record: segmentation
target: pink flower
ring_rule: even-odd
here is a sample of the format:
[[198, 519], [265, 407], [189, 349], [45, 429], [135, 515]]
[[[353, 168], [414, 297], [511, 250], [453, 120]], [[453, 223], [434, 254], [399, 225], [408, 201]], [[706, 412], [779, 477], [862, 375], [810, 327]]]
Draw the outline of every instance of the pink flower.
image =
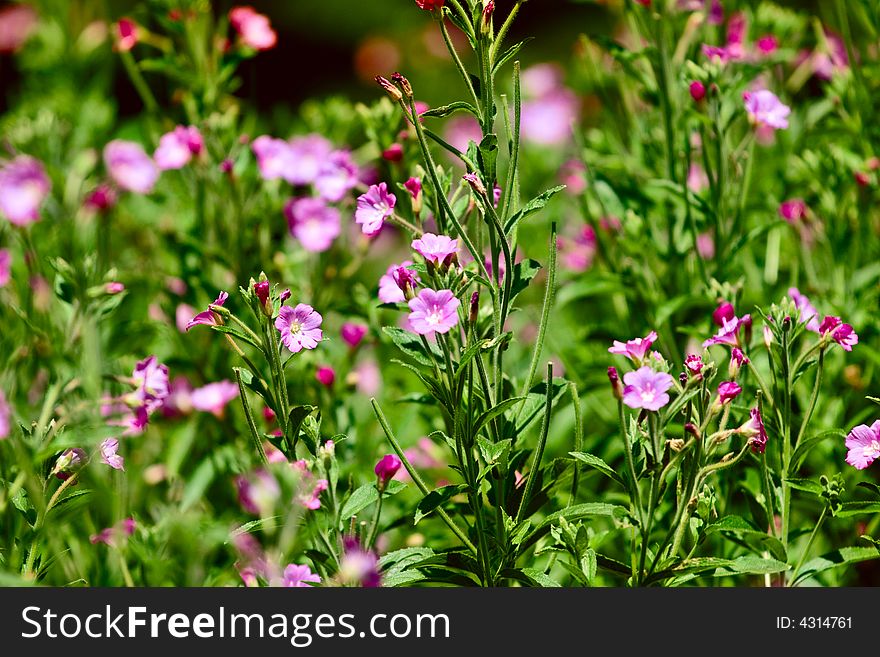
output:
[[375, 360], [370, 359], [362, 362], [357, 365], [347, 378], [347, 383], [354, 385], [358, 393], [366, 397], [371, 397], [376, 395], [380, 391], [382, 383], [381, 372]]
[[761, 89], [753, 92], [745, 92], [743, 96], [746, 110], [751, 121], [759, 127], [764, 126], [775, 129], [788, 129], [789, 123], [787, 118], [791, 112], [790, 108], [782, 103], [777, 96], [767, 89]]
[[116, 42], [115, 46], [118, 51], [125, 52], [130, 51], [138, 41], [138, 28], [136, 23], [127, 18], [122, 18], [115, 24], [116, 34]]
[[0, 54], [14, 53], [20, 48], [37, 27], [39, 17], [36, 10], [31, 6], [23, 4], [9, 4], [0, 9]]
[[124, 471], [124, 461], [123, 457], [117, 454], [119, 444], [117, 439], [113, 438], [107, 438], [100, 444], [101, 458], [101, 462], [109, 466], [114, 469]]
[[8, 438], [11, 431], [11, 409], [2, 390], [0, 390], [0, 439]]
[[745, 355], [741, 349], [737, 347], [733, 347], [731, 353], [731, 361], [736, 364], [737, 368], [741, 367], [741, 366], [750, 362], [749, 358]]
[[201, 134], [195, 126], [185, 126], [179, 125], [172, 131], [161, 136], [159, 145], [154, 154], [154, 160], [160, 170], [180, 169], [190, 162], [192, 157], [201, 153], [204, 147], [204, 142]]
[[94, 545], [100, 543], [110, 546], [114, 546], [133, 534], [136, 528], [136, 523], [134, 519], [129, 517], [118, 523], [113, 527], [103, 529], [97, 534], [90, 536], [90, 543]]
[[352, 160], [349, 152], [345, 150], [338, 150], [331, 153], [324, 161], [319, 171], [314, 184], [321, 197], [330, 202], [337, 202], [342, 200], [348, 192], [358, 184], [358, 169]]
[[275, 326], [281, 335], [281, 341], [287, 349], [293, 353], [297, 353], [304, 349], [314, 349], [323, 338], [323, 333], [320, 327], [323, 317], [310, 306], [300, 303], [294, 308], [287, 306], [282, 307], [275, 321]]
[[708, 260], [714, 258], [715, 254], [715, 247], [713, 235], [709, 232], [704, 232], [697, 235], [696, 242], [696, 248], [699, 256], [704, 260]]
[[311, 583], [317, 584], [321, 582], [321, 578], [317, 574], [313, 574], [307, 565], [288, 564], [284, 570], [282, 584], [283, 587], [302, 587], [309, 588]]
[[374, 469], [378, 479], [380, 488], [384, 489], [387, 484], [397, 473], [401, 467], [402, 463], [398, 456], [394, 454], [387, 454], [378, 461]]
[[267, 135], [263, 135], [256, 138], [251, 144], [251, 148], [256, 158], [261, 177], [265, 180], [273, 180], [281, 178], [287, 178], [296, 167], [292, 150], [289, 143], [281, 139], [277, 139]]
[[562, 237], [557, 238], [557, 247], [562, 267], [572, 272], [583, 272], [590, 268], [596, 253], [597, 247], [596, 233], [592, 226], [584, 225], [573, 239]]
[[104, 163], [110, 175], [119, 187], [125, 190], [140, 194], [147, 194], [151, 192], [160, 174], [159, 169], [153, 161], [146, 153], [141, 145], [134, 142], [121, 140], [113, 140], [106, 145], [103, 152]]
[[716, 335], [704, 341], [703, 347], [708, 347], [714, 345], [724, 344], [732, 346], [740, 346], [739, 331], [740, 327], [749, 324], [751, 321], [750, 315], [745, 315], [740, 318], [734, 317], [730, 319], [725, 319], [721, 327]]
[[316, 510], [320, 508], [320, 494], [328, 488], [328, 481], [324, 479], [315, 480], [314, 476], [310, 470], [306, 461], [301, 459], [292, 463], [291, 466], [294, 470], [299, 472], [301, 478], [299, 486], [300, 492], [297, 499], [301, 506], [310, 510]]
[[39, 220], [39, 208], [51, 189], [51, 183], [41, 162], [29, 156], [19, 155], [7, 163], [0, 170], [0, 212], [14, 225], [24, 226]]
[[625, 343], [615, 340], [612, 346], [608, 349], [609, 353], [626, 356], [638, 365], [644, 358], [658, 337], [656, 331], [651, 331], [643, 338], [637, 338], [630, 340]]
[[768, 56], [774, 53], [778, 48], [778, 40], [772, 33], [758, 38], [756, 45], [758, 52], [763, 56]]
[[690, 83], [689, 88], [689, 92], [692, 98], [696, 102], [700, 102], [705, 98], [706, 92], [706, 87], [701, 81], [695, 80]]
[[398, 143], [394, 143], [382, 151], [382, 158], [390, 162], [399, 162], [403, 160], [404, 152], [402, 145]]
[[690, 165], [688, 172], [687, 181], [688, 189], [695, 193], [699, 193], [709, 186], [709, 180], [705, 171], [701, 165], [695, 162]]
[[436, 332], [445, 333], [458, 324], [458, 310], [460, 303], [451, 290], [440, 290], [422, 289], [417, 296], [408, 302], [411, 312], [408, 317], [413, 331], [421, 335], [431, 335]]
[[378, 233], [381, 229], [385, 220], [392, 216], [396, 201], [395, 195], [388, 192], [387, 184], [383, 182], [376, 185], [370, 186], [367, 192], [358, 197], [355, 217], [356, 223], [360, 224], [364, 234], [372, 236]]
[[305, 185], [314, 183], [318, 176], [322, 164], [329, 156], [333, 149], [332, 144], [322, 136], [317, 134], [312, 134], [304, 136], [292, 138], [289, 142], [288, 150], [290, 157], [289, 165], [284, 175], [285, 179], [293, 185]]
[[667, 373], [657, 372], [648, 366], [644, 366], [635, 371], [627, 372], [624, 377], [623, 403], [632, 408], [643, 409], [651, 411], [657, 411], [668, 403], [670, 399], [667, 391], [674, 383], [673, 378]]
[[285, 204], [284, 211], [291, 235], [298, 240], [308, 252], [318, 253], [328, 250], [341, 231], [341, 223], [339, 210], [326, 204], [324, 200], [317, 198], [304, 197], [290, 200]]
[[734, 305], [727, 301], [723, 301], [716, 309], [713, 313], [712, 316], [713, 321], [717, 326], [722, 327], [726, 321], [736, 318]]
[[837, 342], [845, 351], [852, 351], [852, 347], [858, 344], [858, 336], [851, 325], [843, 323], [840, 318], [833, 316], [825, 316], [819, 328], [819, 332], [824, 336], [830, 334], [831, 338]]
[[11, 255], [9, 249], [0, 249], [0, 288], [1, 288], [7, 285], [11, 279]]
[[876, 459], [880, 458], [880, 419], [869, 426], [862, 424], [853, 428], [846, 438], [845, 444], [848, 449], [846, 462], [856, 468], [862, 470], [871, 465]]
[[533, 100], [527, 100], [522, 104], [521, 123], [523, 139], [539, 145], [554, 146], [568, 142], [571, 138], [573, 124], [578, 120], [579, 104], [577, 96], [571, 90], [560, 88]]
[[316, 371], [315, 379], [322, 385], [329, 388], [334, 384], [336, 377], [335, 371], [329, 366], [321, 366]]
[[190, 398], [192, 407], [200, 411], [213, 413], [217, 418], [222, 418], [224, 410], [227, 404], [240, 395], [238, 385], [227, 380], [217, 382], [208, 384], [192, 391]]
[[415, 0], [416, 5], [422, 10], [431, 11], [442, 8], [445, 0]]
[[753, 452], [758, 453], [764, 453], [768, 438], [761, 414], [759, 409], [756, 407], [750, 410], [750, 419], [737, 430], [738, 433], [745, 435], [749, 438], [749, 443]]
[[271, 27], [268, 17], [258, 13], [250, 6], [240, 6], [232, 9], [229, 13], [230, 24], [238, 33], [242, 43], [247, 46], [256, 50], [267, 50], [276, 45], [277, 35]]
[[[194, 316], [186, 325], [185, 330], [189, 330], [196, 325], [205, 325], [212, 326], [220, 324], [217, 316], [210, 308]], [[223, 306], [228, 297], [228, 293], [222, 290], [216, 300], [210, 305], [217, 306]]]
[[121, 293], [125, 290], [125, 285], [120, 282], [113, 281], [106, 283], [104, 287], [105, 291], [108, 295], [113, 295]]
[[794, 303], [796, 307], [800, 312], [799, 321], [805, 324], [808, 330], [816, 332], [820, 332], [819, 316], [818, 312], [807, 297], [799, 292], [798, 288], [792, 287], [788, 289], [788, 295]]
[[420, 208], [420, 204], [422, 189], [422, 184], [420, 179], [415, 177], [410, 177], [404, 184], [404, 188], [411, 194], [414, 209], [418, 203]]
[[742, 392], [742, 388], [735, 381], [728, 381], [726, 382], [722, 382], [718, 387], [719, 403], [723, 405], [735, 398]]
[[693, 376], [699, 375], [704, 365], [701, 356], [697, 354], [689, 354], [685, 360], [685, 367]]
[[340, 333], [342, 338], [349, 346], [353, 348], [358, 346], [368, 331], [368, 327], [366, 325], [352, 322], [347, 322], [342, 325]]
[[806, 217], [808, 209], [803, 199], [795, 198], [784, 201], [780, 205], [778, 211], [780, 216], [789, 223], [794, 224]]
[[272, 474], [263, 469], [258, 469], [249, 476], [238, 476], [235, 481], [238, 492], [239, 503], [246, 512], [263, 517], [268, 517], [272, 512], [281, 493], [278, 482]]
[[712, 62], [716, 62], [719, 64], [726, 64], [730, 59], [729, 54], [725, 48], [713, 45], [703, 44], [702, 49], [704, 56]]
[[[344, 584], [360, 586], [367, 588], [379, 587], [381, 583], [381, 575], [379, 571], [378, 558], [374, 551], [363, 548], [356, 537], [343, 537], [343, 552], [338, 575]], [[432, 0], [416, 0], [427, 3]]]
[[[403, 292], [398, 285], [395, 273], [400, 269], [410, 267], [414, 263], [408, 259], [398, 264], [394, 264], [390, 265], [386, 272], [379, 280], [379, 290], [378, 294], [379, 300], [383, 303], [398, 303], [406, 300]], [[413, 277], [416, 282], [421, 282], [418, 276], [413, 270], [406, 270], [411, 272]]]
[[104, 184], [100, 184], [86, 196], [83, 202], [84, 208], [98, 212], [103, 212], [108, 210], [116, 204], [117, 198], [116, 191], [110, 185]]
[[457, 259], [458, 240], [444, 235], [436, 235], [432, 233], [425, 233], [420, 238], [413, 241], [411, 245], [414, 250], [424, 257], [425, 260], [440, 268], [447, 267]]

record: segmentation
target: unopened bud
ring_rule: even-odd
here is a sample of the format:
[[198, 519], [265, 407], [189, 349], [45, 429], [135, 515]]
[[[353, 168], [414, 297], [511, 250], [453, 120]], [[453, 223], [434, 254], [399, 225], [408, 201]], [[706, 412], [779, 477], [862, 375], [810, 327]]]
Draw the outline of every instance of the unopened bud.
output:
[[386, 92], [394, 102], [398, 102], [402, 100], [403, 96], [399, 89], [386, 78], [380, 76], [376, 76], [375, 80]]
[[692, 435], [694, 438], [699, 439], [700, 435], [699, 430], [695, 424], [691, 422], [687, 422], [684, 426], [685, 433]]
[[478, 319], [479, 309], [479, 290], [475, 290], [471, 296], [470, 303], [469, 322], [475, 325]]
[[405, 98], [409, 99], [413, 98], [413, 90], [407, 78], [398, 72], [395, 72], [392, 76], [392, 81], [399, 88]]
[[482, 13], [481, 30], [484, 35], [491, 34], [492, 30], [492, 19], [495, 9], [495, 4], [494, 0], [489, 0], [489, 1], [484, 8]]
[[463, 176], [463, 180], [464, 180], [468, 183], [475, 193], [482, 196], [486, 194], [486, 189], [482, 182], [479, 178], [475, 173], [468, 173]]
[[607, 373], [612, 389], [613, 396], [618, 400], [622, 400], [623, 396], [623, 388], [617, 371], [615, 367], [612, 366], [608, 368]]
[[264, 313], [268, 316], [271, 316], [272, 310], [270, 300], [270, 286], [268, 280], [262, 280], [264, 281], [255, 282], [253, 288], [256, 295], [259, 300]]

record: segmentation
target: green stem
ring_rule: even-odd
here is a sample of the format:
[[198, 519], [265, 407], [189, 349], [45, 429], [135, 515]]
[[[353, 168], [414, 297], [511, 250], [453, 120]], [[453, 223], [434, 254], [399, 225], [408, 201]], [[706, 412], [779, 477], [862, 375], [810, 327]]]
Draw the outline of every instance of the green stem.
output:
[[552, 390], [553, 366], [552, 362], [548, 362], [547, 367], [546, 390], [546, 395], [544, 415], [542, 429], [527, 480], [526, 488], [520, 502], [519, 508], [516, 517], [516, 524], [522, 521], [533, 492], [547, 440], [552, 410], [553, 388]]
[[[549, 250], [549, 265], [547, 282], [538, 332], [532, 358], [527, 376], [524, 382], [521, 396], [525, 397], [530, 389], [532, 380], [536, 373], [543, 348], [550, 312], [554, 298], [557, 263], [556, 234], [557, 230], [555, 221], [551, 226], [551, 230]], [[512, 272], [508, 272], [507, 277], [512, 276]]]
[[809, 552], [815, 538], [826, 517], [828, 507], [824, 506], [822, 511], [818, 520], [812, 531], [805, 547], [800, 556], [796, 566], [792, 572], [792, 576], [790, 585], [793, 585], [796, 580], [805, 559]]
[[260, 436], [255, 423], [242, 379], [240, 368], [233, 368], [239, 388], [240, 396], [246, 419], [256, 449], [264, 466], [268, 466], [268, 460], [264, 450]]

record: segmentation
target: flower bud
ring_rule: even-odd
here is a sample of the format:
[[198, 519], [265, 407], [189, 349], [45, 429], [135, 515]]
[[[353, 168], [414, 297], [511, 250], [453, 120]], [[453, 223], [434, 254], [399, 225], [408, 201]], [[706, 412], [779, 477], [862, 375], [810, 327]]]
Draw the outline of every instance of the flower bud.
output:
[[377, 485], [380, 491], [384, 491], [388, 483], [398, 471], [402, 464], [398, 456], [392, 454], [388, 454], [378, 461], [374, 469], [377, 479]]
[[414, 177], [410, 177], [403, 185], [410, 194], [412, 198], [412, 207], [414, 215], [419, 215], [422, 208], [422, 188], [421, 179]]
[[469, 321], [472, 325], [476, 324], [478, 320], [479, 310], [479, 289], [473, 292], [470, 301], [469, 317]]
[[327, 388], [332, 387], [336, 377], [335, 372], [332, 367], [326, 366], [320, 366], [316, 372], [316, 380]]
[[406, 300], [409, 301], [415, 297], [414, 289], [417, 281], [413, 272], [407, 268], [402, 266], [396, 268], [392, 274], [393, 279], [403, 293]]
[[492, 19], [495, 9], [495, 4], [494, 0], [489, 0], [482, 12], [481, 29], [482, 34], [487, 35], [492, 33]]
[[270, 300], [270, 286], [268, 280], [264, 280], [254, 283], [253, 288], [256, 295], [260, 302], [262, 308], [265, 315], [271, 316], [272, 312], [272, 308]]
[[402, 100], [403, 96], [399, 89], [386, 78], [380, 76], [376, 76], [375, 81], [384, 89], [393, 102], [398, 102]]
[[486, 194], [486, 189], [482, 182], [479, 178], [475, 173], [468, 173], [463, 176], [463, 180], [464, 180], [468, 183], [475, 193], [481, 196]]
[[689, 86], [689, 92], [693, 100], [698, 103], [704, 99], [706, 95], [706, 86], [700, 81], [696, 80], [691, 82]]
[[397, 143], [392, 143], [387, 149], [383, 150], [382, 155], [383, 159], [387, 161], [396, 163], [402, 161], [404, 153], [401, 144]]
[[391, 78], [393, 82], [400, 90], [407, 99], [412, 99], [414, 94], [411, 85], [407, 78], [398, 72], [395, 72]]
[[51, 473], [62, 481], [67, 479], [82, 469], [88, 461], [88, 455], [82, 448], [71, 448], [66, 450], [58, 457]]
[[623, 396], [623, 388], [616, 368], [612, 366], [608, 368], [607, 373], [612, 389], [612, 393], [615, 399], [622, 400]]

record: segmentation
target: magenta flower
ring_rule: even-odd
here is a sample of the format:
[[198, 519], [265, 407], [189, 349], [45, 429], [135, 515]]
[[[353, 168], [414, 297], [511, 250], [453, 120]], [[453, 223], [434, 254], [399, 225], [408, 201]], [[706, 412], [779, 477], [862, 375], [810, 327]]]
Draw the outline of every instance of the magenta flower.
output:
[[722, 326], [716, 335], [704, 341], [703, 347], [708, 347], [714, 345], [721, 345], [740, 346], [739, 328], [748, 324], [752, 321], [749, 314], [739, 318], [735, 317], [731, 319], [725, 319]]
[[377, 234], [381, 229], [385, 220], [392, 216], [396, 201], [395, 195], [388, 192], [387, 184], [383, 182], [376, 185], [370, 186], [367, 192], [358, 197], [355, 217], [356, 223], [360, 224], [363, 234], [371, 236]]
[[858, 336], [851, 325], [843, 323], [840, 318], [833, 316], [825, 316], [819, 328], [819, 332], [824, 336], [830, 334], [831, 338], [835, 341], [846, 351], [852, 351], [852, 347], [859, 343]]
[[724, 301], [715, 310], [712, 315], [713, 322], [719, 327], [723, 327], [724, 323], [733, 319], [736, 317], [734, 306], [730, 302]]
[[342, 325], [340, 333], [342, 338], [349, 346], [353, 348], [358, 346], [368, 331], [368, 327], [366, 325], [352, 322], [347, 322]]
[[670, 398], [666, 391], [675, 383], [672, 376], [667, 373], [657, 372], [648, 366], [644, 366], [635, 371], [627, 372], [624, 377], [623, 403], [632, 408], [643, 409], [651, 411], [657, 411], [668, 403]]
[[154, 153], [154, 161], [160, 170], [180, 169], [190, 162], [193, 156], [201, 153], [204, 147], [203, 137], [196, 126], [185, 126], [179, 125], [172, 131], [161, 136], [158, 148]]
[[371, 550], [366, 550], [360, 543], [356, 537], [343, 537], [343, 556], [341, 560], [339, 571], [339, 577], [344, 584], [370, 588], [379, 587], [381, 583], [381, 576], [379, 571], [378, 556]]
[[696, 102], [700, 102], [705, 98], [706, 94], [706, 88], [704, 84], [699, 80], [695, 80], [690, 83], [689, 88], [689, 92], [692, 98]]
[[397, 281], [400, 277], [399, 270], [404, 269], [411, 274], [413, 283], [419, 283], [420, 279], [417, 273], [412, 270], [406, 269], [414, 263], [408, 259], [398, 264], [394, 264], [390, 265], [386, 272], [379, 280], [379, 290], [378, 294], [379, 300], [383, 303], [397, 303], [406, 301], [405, 296]]
[[80, 470], [88, 463], [89, 459], [88, 454], [82, 448], [68, 448], [58, 457], [50, 474], [54, 475], [58, 479], [64, 481]]
[[401, 467], [402, 463], [398, 456], [394, 454], [387, 454], [378, 461], [374, 469], [378, 479], [380, 488], [384, 489], [389, 481], [395, 476]]
[[420, 179], [415, 177], [411, 177], [404, 183], [404, 187], [410, 194], [412, 198], [414, 209], [417, 203], [420, 204], [420, 199], [422, 191], [422, 184]]
[[[196, 325], [205, 325], [212, 326], [221, 324], [216, 314], [210, 308], [194, 316], [186, 325], [185, 330], [189, 330]], [[228, 293], [222, 290], [216, 300], [210, 305], [217, 306], [223, 306], [228, 298]]]
[[103, 155], [105, 166], [114, 182], [122, 189], [139, 194], [147, 194], [151, 192], [160, 174], [159, 169], [140, 144], [134, 142], [121, 140], [115, 140], [108, 143], [104, 148]]
[[129, 517], [118, 523], [113, 527], [103, 529], [97, 534], [90, 536], [90, 543], [94, 545], [100, 543], [110, 546], [114, 546], [133, 534], [137, 525], [134, 519]]
[[229, 22], [239, 35], [241, 42], [248, 47], [258, 50], [266, 50], [276, 46], [277, 36], [271, 25], [267, 16], [257, 13], [251, 6], [240, 6], [232, 9], [229, 13]]
[[341, 232], [341, 223], [339, 210], [326, 204], [321, 198], [306, 198], [291, 199], [285, 204], [284, 211], [291, 235], [300, 242], [307, 251], [315, 253], [326, 251]]
[[272, 512], [281, 493], [279, 484], [272, 474], [263, 469], [258, 469], [249, 476], [238, 476], [235, 481], [238, 492], [239, 501], [245, 512], [267, 518]]
[[701, 356], [697, 354], [690, 354], [686, 357], [684, 365], [689, 373], [695, 376], [700, 374], [701, 371], [704, 366]]
[[322, 164], [329, 156], [333, 149], [332, 144], [322, 136], [317, 134], [312, 134], [304, 136], [292, 138], [289, 142], [290, 165], [285, 172], [285, 180], [294, 185], [305, 185], [314, 183], [318, 176]]
[[422, 335], [431, 335], [436, 332], [441, 333], [446, 333], [458, 323], [458, 310], [460, 303], [451, 290], [440, 290], [422, 289], [417, 296], [408, 302], [411, 312], [408, 317], [412, 330], [416, 333]]
[[300, 303], [294, 308], [287, 306], [282, 307], [275, 321], [275, 326], [281, 335], [281, 341], [287, 349], [293, 353], [297, 353], [304, 349], [314, 349], [323, 338], [323, 333], [320, 327], [323, 317], [310, 306]]
[[426, 261], [431, 263], [440, 268], [449, 266], [457, 258], [458, 240], [444, 235], [437, 235], [430, 233], [425, 233], [420, 238], [413, 241], [411, 245], [414, 250], [424, 257]]
[[316, 370], [315, 379], [322, 385], [329, 388], [334, 384], [336, 377], [334, 369], [329, 366], [321, 366]]
[[113, 438], [107, 438], [100, 444], [101, 458], [101, 462], [109, 466], [114, 469], [124, 471], [124, 461], [123, 457], [117, 454], [119, 444], [117, 439]]
[[323, 491], [327, 490], [329, 482], [325, 479], [315, 479], [314, 475], [309, 469], [307, 462], [302, 459], [292, 463], [291, 467], [300, 473], [301, 480], [299, 486], [300, 491], [297, 497], [298, 501], [302, 507], [311, 510], [316, 510], [320, 508], [320, 496]]
[[759, 409], [756, 407], [750, 410], [750, 419], [739, 428], [737, 432], [747, 436], [753, 452], [758, 453], [764, 453], [768, 438], [761, 414]]
[[265, 180], [273, 180], [287, 177], [296, 166], [293, 160], [293, 154], [289, 143], [281, 139], [277, 139], [267, 135], [262, 135], [253, 140], [251, 148], [256, 158], [261, 177]]
[[718, 386], [718, 400], [721, 405], [729, 402], [738, 396], [742, 392], [742, 388], [735, 381], [729, 381], [723, 382]]
[[330, 202], [337, 202], [342, 200], [348, 192], [358, 184], [358, 168], [354, 163], [349, 152], [345, 150], [338, 150], [331, 153], [324, 161], [314, 182], [315, 187], [321, 197]]
[[104, 287], [105, 291], [108, 295], [113, 295], [121, 293], [125, 290], [125, 286], [123, 283], [115, 281], [107, 282]]
[[190, 400], [193, 408], [200, 411], [213, 413], [218, 419], [223, 417], [224, 410], [228, 403], [239, 396], [239, 389], [237, 385], [227, 380], [223, 380], [218, 382], [208, 384], [192, 391], [190, 395]]
[[880, 458], [880, 419], [869, 426], [862, 424], [853, 428], [846, 438], [845, 444], [848, 449], [846, 462], [856, 468], [862, 470], [871, 465], [876, 459]]
[[303, 587], [307, 588], [311, 587], [310, 583], [319, 584], [322, 580], [317, 574], [313, 574], [307, 565], [288, 564], [283, 572], [282, 587]]
[[583, 272], [591, 267], [597, 250], [597, 240], [595, 231], [591, 225], [584, 225], [573, 239], [562, 237], [557, 238], [557, 247], [562, 267], [573, 272]]
[[748, 364], [750, 361], [740, 348], [734, 347], [731, 352], [731, 362], [736, 364], [737, 368], [741, 367], [745, 364]]
[[772, 33], [758, 38], [756, 42], [756, 47], [759, 54], [766, 57], [774, 53], [778, 49], [779, 45], [778, 39]]
[[11, 430], [11, 409], [2, 390], [0, 390], [0, 440], [7, 438], [10, 434]]
[[791, 112], [790, 108], [782, 103], [777, 96], [767, 89], [762, 89], [752, 92], [745, 92], [743, 96], [746, 110], [752, 122], [759, 127], [764, 126], [775, 129], [788, 129], [789, 123], [787, 118]]
[[12, 224], [24, 226], [39, 220], [39, 208], [51, 189], [51, 183], [41, 162], [29, 156], [19, 155], [10, 161], [0, 169], [0, 211]]
[[800, 312], [799, 321], [805, 324], [808, 330], [816, 332], [820, 332], [819, 316], [818, 312], [807, 297], [799, 292], [798, 288], [792, 287], [788, 289], [788, 295], [794, 303], [796, 307]]
[[159, 408], [170, 393], [170, 386], [167, 366], [159, 363], [157, 357], [153, 355], [146, 358], [136, 364], [132, 377], [133, 382], [137, 388], [133, 396], [148, 413]]
[[780, 216], [789, 223], [793, 224], [806, 217], [808, 209], [803, 199], [798, 198], [794, 198], [785, 201], [780, 204], [778, 211]]
[[711, 62], [721, 64], [727, 63], [731, 58], [729, 54], [725, 48], [713, 45], [703, 44], [701, 49], [704, 56]]
[[615, 340], [612, 346], [608, 349], [609, 353], [625, 356], [637, 364], [640, 364], [658, 337], [656, 332], [652, 330], [643, 338], [637, 338], [630, 340], [625, 343]]
[[128, 18], [121, 18], [115, 25], [115, 45], [116, 49], [122, 52], [130, 51], [137, 43], [139, 39], [139, 30], [137, 24]]
[[11, 281], [11, 255], [9, 249], [0, 249], [0, 288], [5, 286]]

